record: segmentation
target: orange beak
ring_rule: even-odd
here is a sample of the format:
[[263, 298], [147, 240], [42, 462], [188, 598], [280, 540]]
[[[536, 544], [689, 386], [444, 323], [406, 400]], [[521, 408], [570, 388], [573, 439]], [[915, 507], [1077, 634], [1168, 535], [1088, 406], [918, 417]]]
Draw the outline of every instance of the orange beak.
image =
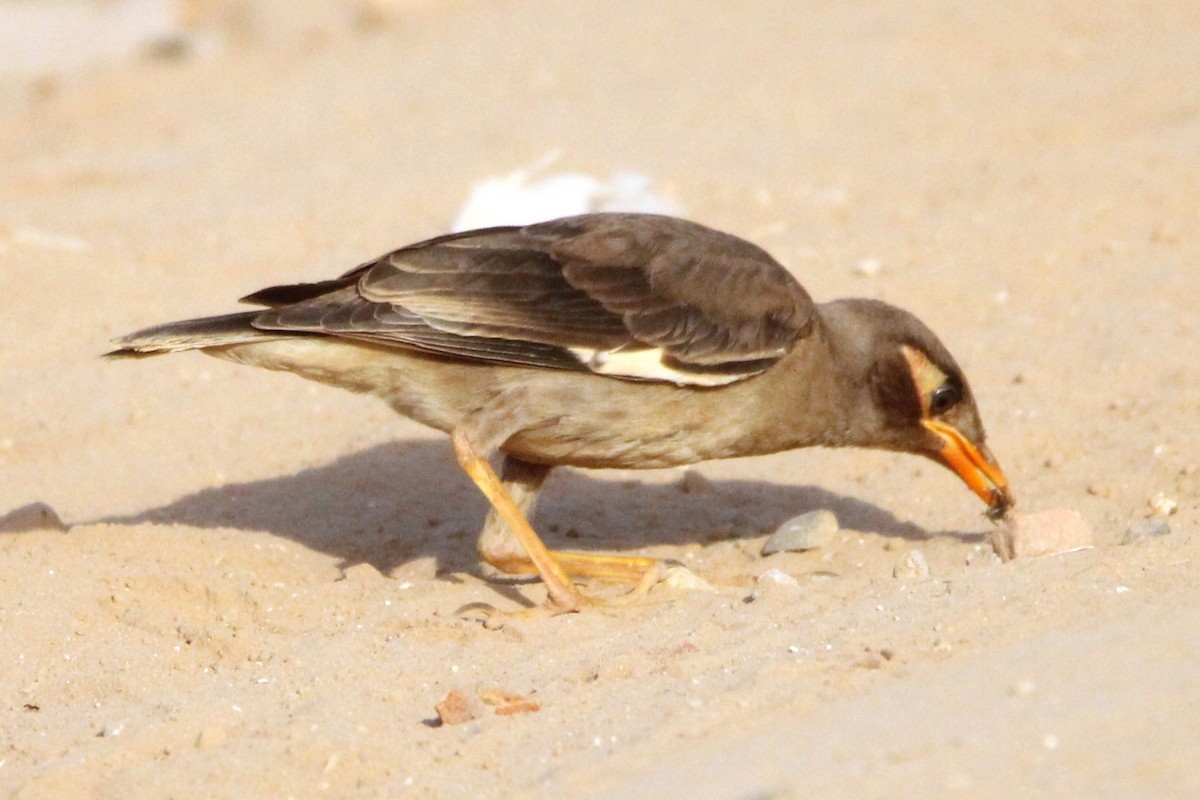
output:
[[940, 438], [942, 444], [939, 453], [940, 459], [967, 484], [969, 488], [988, 504], [987, 516], [994, 521], [1003, 518], [1015, 501], [1009, 491], [1007, 480], [998, 464], [986, 447], [978, 448], [968, 440], [955, 428], [942, 422], [923, 419], [922, 424]]

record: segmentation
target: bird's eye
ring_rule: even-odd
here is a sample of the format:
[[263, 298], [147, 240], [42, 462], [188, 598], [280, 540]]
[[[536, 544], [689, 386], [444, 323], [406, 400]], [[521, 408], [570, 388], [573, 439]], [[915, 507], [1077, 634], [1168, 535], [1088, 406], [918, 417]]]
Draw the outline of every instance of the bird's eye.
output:
[[959, 402], [961, 398], [961, 394], [958, 388], [949, 384], [945, 384], [934, 391], [930, 396], [929, 408], [931, 413], [935, 415], [941, 415], [948, 411]]

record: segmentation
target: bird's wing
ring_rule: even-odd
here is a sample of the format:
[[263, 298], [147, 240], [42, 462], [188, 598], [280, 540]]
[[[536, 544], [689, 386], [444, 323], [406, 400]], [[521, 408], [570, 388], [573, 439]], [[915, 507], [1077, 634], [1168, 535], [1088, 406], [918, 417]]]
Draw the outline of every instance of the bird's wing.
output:
[[796, 280], [764, 251], [740, 239], [681, 219], [641, 214], [593, 214], [519, 227], [495, 228], [445, 236], [402, 248], [349, 272], [339, 280], [296, 287], [273, 287], [246, 299], [272, 307], [253, 321], [260, 329], [307, 331], [362, 339], [466, 359], [568, 369], [587, 369], [608, 376], [714, 386], [758, 374], [778, 360], [812, 328], [813, 302]]

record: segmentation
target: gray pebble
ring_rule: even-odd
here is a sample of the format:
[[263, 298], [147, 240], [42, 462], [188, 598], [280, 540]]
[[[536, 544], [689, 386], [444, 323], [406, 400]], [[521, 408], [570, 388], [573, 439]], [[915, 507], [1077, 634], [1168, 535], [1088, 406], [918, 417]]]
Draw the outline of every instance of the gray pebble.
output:
[[920, 550], [910, 550], [901, 557], [894, 568], [893, 572], [894, 578], [926, 579], [930, 574], [930, 569], [926, 558]]
[[1170, 534], [1170, 527], [1166, 520], [1158, 518], [1151, 518], [1133, 522], [1127, 529], [1122, 540], [1122, 544], [1129, 544], [1149, 538], [1164, 536]]
[[806, 513], [786, 521], [770, 536], [763, 546], [762, 555], [767, 556], [778, 552], [795, 551], [805, 551], [819, 548], [829, 542], [839, 529], [837, 518], [831, 511], [823, 509]]

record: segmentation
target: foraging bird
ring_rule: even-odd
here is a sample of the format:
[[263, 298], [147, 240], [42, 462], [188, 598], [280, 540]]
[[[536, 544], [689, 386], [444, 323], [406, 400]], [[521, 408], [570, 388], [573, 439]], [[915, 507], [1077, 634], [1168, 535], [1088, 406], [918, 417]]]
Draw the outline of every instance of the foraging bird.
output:
[[[595, 576], [637, 584], [657, 569], [656, 559], [548, 550], [526, 519], [538, 490], [554, 465], [594, 468], [656, 468], [812, 446], [881, 448], [926, 456], [950, 468], [988, 504], [990, 518], [1001, 518], [1013, 503], [1005, 476], [985, 445], [985, 433], [967, 380], [947, 349], [923, 323], [906, 311], [874, 300], [844, 299], [816, 305], [802, 286], [765, 251], [747, 241], [683, 219], [645, 214], [602, 213], [446, 235], [397, 249], [334, 280], [267, 288], [242, 299], [263, 309], [155, 326], [123, 337], [112, 357], [192, 350], [379, 396], [403, 415], [450, 434], [460, 464], [492, 504], [478, 547], [483, 559], [507, 574], [540, 574], [554, 611], [576, 611], [584, 601], [571, 576]], [[499, 476], [486, 460], [495, 450], [504, 455]]]

